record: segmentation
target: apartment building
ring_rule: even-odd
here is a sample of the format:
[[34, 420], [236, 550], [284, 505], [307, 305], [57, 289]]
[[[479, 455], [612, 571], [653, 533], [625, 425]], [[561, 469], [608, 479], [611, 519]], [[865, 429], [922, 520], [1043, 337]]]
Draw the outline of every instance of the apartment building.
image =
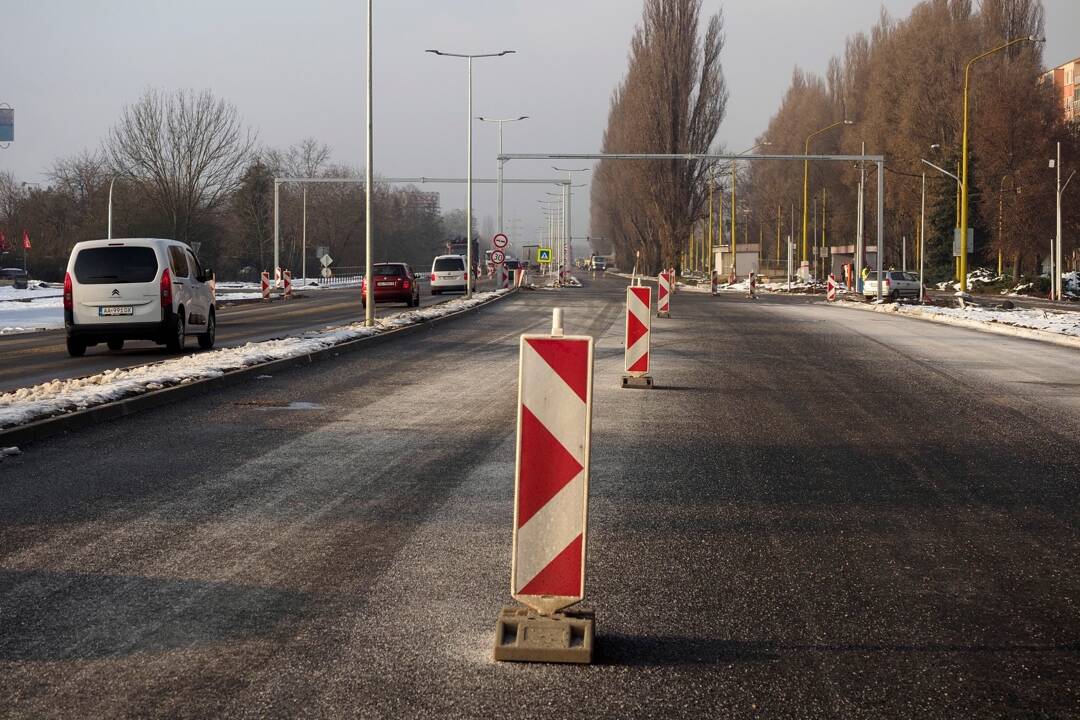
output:
[[1044, 75], [1044, 81], [1053, 83], [1055, 90], [1055, 94], [1061, 104], [1066, 120], [1075, 122], [1080, 120], [1080, 57], [1047, 71]]

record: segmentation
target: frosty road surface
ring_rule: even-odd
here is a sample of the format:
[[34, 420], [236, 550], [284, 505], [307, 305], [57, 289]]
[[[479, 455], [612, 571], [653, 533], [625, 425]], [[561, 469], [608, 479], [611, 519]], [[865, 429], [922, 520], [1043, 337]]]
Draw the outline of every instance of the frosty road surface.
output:
[[[14, 717], [762, 717], [1075, 717], [1080, 704], [1080, 446], [1080, 375], [1075, 350], [884, 314], [840, 312], [804, 298], [677, 293], [670, 320], [653, 321], [655, 391], [621, 390], [624, 281], [608, 277], [572, 291], [523, 293], [430, 331], [29, 446], [0, 464], [0, 709]], [[597, 663], [587, 667], [496, 664], [489, 659], [495, 618], [508, 595], [518, 335], [548, 330], [554, 304], [565, 307], [566, 332], [597, 337], [587, 604], [597, 612]]]

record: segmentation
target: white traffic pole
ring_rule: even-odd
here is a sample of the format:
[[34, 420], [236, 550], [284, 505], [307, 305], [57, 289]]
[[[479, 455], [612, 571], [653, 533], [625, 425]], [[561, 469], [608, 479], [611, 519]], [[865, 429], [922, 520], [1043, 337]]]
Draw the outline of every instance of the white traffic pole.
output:
[[[113, 206], [113, 188], [116, 178], [114, 177], [110, 180], [108, 202], [107, 236], [107, 239], [112, 239], [112, 228]], [[1059, 213], [1059, 219], [1060, 217], [1060, 211]]]
[[280, 217], [279, 213], [280, 207], [279, 199], [280, 183], [275, 177], [274, 186], [274, 237], [273, 262], [274, 272], [276, 273], [279, 266], [279, 225]]

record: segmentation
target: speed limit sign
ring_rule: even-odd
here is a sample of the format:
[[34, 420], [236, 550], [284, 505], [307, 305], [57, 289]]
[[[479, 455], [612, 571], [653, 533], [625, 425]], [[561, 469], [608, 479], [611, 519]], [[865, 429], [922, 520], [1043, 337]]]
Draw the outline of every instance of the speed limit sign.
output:
[[491, 254], [491, 259], [492, 263], [497, 265], [503, 263], [505, 259], [505, 253], [501, 250], [494, 250]]
[[503, 249], [507, 247], [508, 243], [508, 237], [502, 233], [497, 233], [493, 238], [492, 242], [495, 247], [499, 249]]

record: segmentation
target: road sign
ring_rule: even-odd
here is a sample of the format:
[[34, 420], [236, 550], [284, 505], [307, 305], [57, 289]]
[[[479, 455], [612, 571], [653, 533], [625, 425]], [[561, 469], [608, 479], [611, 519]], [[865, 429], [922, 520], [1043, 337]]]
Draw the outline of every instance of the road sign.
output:
[[512, 570], [512, 596], [545, 616], [577, 603], [584, 597], [586, 533], [593, 364], [593, 337], [526, 335], [520, 339], [519, 391]]
[[538, 248], [537, 253], [537, 263], [542, 265], [547, 264], [551, 264], [552, 260], [552, 248]]
[[494, 236], [492, 243], [496, 249], [503, 249], [507, 247], [508, 243], [508, 238], [504, 233], [499, 233]]
[[333, 259], [328, 253], [320, 256], [320, 261], [324, 268], [329, 267], [333, 263]]
[[332, 276], [332, 270], [328, 267], [324, 267], [321, 271], [321, 276], [326, 279], [330, 279]]
[[[954, 228], [953, 253], [954, 257], [960, 257], [960, 232], [959, 228]], [[968, 228], [967, 235], [967, 245], [966, 249], [968, 254], [972, 254], [974, 251], [974, 228]]]
[[490, 258], [492, 263], [496, 265], [500, 265], [504, 263], [505, 259], [505, 253], [501, 250], [495, 250], [491, 252]]

